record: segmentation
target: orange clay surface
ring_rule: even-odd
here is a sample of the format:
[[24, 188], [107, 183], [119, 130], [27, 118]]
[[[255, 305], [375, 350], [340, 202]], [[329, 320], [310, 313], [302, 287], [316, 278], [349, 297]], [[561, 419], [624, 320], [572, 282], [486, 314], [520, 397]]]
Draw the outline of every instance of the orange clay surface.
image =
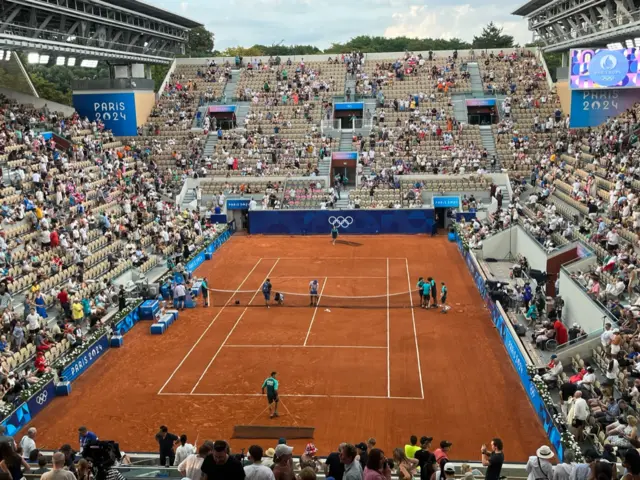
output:
[[[406, 444], [411, 434], [434, 436], [434, 446], [443, 439], [453, 442], [450, 459], [478, 461], [480, 446], [497, 436], [504, 440], [506, 461], [525, 461], [540, 445], [548, 443], [457, 247], [443, 236], [397, 236], [353, 236], [333, 246], [329, 237], [235, 236], [198, 269], [196, 276], [207, 276], [211, 288], [257, 292], [250, 309], [236, 306], [202, 308], [201, 299], [197, 308], [184, 311], [163, 336], [151, 336], [148, 322], [141, 321], [126, 336], [122, 349], [111, 349], [74, 383], [71, 397], [58, 397], [29, 425], [38, 427], [38, 447], [52, 449], [68, 442], [77, 448], [77, 426], [85, 425], [102, 439], [118, 440], [123, 451], [158, 451], [154, 436], [163, 423], [175, 434], [187, 433], [189, 440], [228, 439], [236, 452], [256, 442], [269, 447], [278, 440], [231, 439], [234, 425], [315, 426], [314, 442], [324, 456], [344, 441], [356, 443], [373, 436], [389, 455], [394, 447]], [[397, 308], [356, 309], [352, 308], [315, 308], [258, 307], [264, 302], [258, 288], [269, 275], [276, 291], [307, 293], [309, 280], [317, 277], [325, 295], [346, 296], [381, 295], [412, 291], [419, 276], [431, 276], [448, 284], [450, 311]], [[269, 420], [266, 397], [259, 395], [262, 381], [275, 369], [280, 382], [280, 419]], [[291, 440], [300, 455], [307, 440]]]

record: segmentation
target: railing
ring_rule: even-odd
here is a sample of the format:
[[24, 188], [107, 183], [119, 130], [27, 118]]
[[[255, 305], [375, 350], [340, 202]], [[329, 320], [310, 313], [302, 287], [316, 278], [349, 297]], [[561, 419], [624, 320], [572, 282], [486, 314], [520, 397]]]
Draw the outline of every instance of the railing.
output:
[[139, 78], [118, 78], [114, 79], [96, 79], [92, 80], [88, 79], [72, 80], [72, 86], [73, 90], [117, 90], [121, 89], [134, 90], [154, 90], [155, 83], [153, 79]]
[[325, 129], [341, 130], [341, 121], [337, 119], [322, 119], [321, 122], [321, 131], [323, 134]]

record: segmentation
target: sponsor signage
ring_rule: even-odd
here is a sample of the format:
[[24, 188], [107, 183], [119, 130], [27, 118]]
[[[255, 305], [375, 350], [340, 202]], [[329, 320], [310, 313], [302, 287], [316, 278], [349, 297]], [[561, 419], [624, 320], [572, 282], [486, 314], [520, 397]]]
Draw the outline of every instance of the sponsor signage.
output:
[[640, 90], [628, 89], [617, 89], [581, 90], [573, 90], [571, 93], [571, 105], [570, 128], [582, 128], [598, 126], [602, 124], [610, 117], [612, 118], [624, 112], [640, 100]]
[[496, 99], [488, 98], [490, 99], [484, 98], [480, 99], [467, 99], [466, 102], [466, 106], [469, 107], [483, 107], [496, 106]]
[[357, 160], [358, 158], [358, 153], [356, 152], [333, 152], [332, 155], [332, 160]]
[[432, 199], [432, 203], [434, 208], [459, 208], [460, 204], [460, 200], [459, 196], [434, 196]]
[[140, 308], [136, 307], [124, 318], [116, 324], [114, 330], [121, 335], [125, 334], [132, 329], [134, 325], [138, 322], [140, 318], [139, 309]]
[[235, 113], [236, 111], [236, 106], [234, 105], [213, 105], [208, 107], [208, 113]]
[[88, 117], [90, 121], [102, 121], [107, 130], [112, 130], [114, 136], [137, 136], [137, 124], [136, 115], [135, 96], [133, 92], [130, 93], [107, 93], [85, 94], [73, 94], [73, 105], [81, 117]]
[[33, 417], [48, 405], [55, 396], [55, 384], [53, 378], [45, 386], [25, 402], [19, 405], [2, 423], [6, 430], [6, 435], [13, 436], [26, 425], [31, 421]]
[[340, 103], [336, 103], [335, 106], [335, 110], [337, 111], [350, 110], [363, 110], [364, 108], [364, 103], [360, 102], [353, 102], [355, 103], [347, 102], [342, 102]]
[[64, 381], [73, 381], [83, 373], [101, 356], [105, 353], [109, 346], [106, 333], [97, 340], [71, 364], [63, 369], [61, 376]]
[[249, 209], [250, 199], [228, 199], [227, 202], [227, 210], [240, 210]]

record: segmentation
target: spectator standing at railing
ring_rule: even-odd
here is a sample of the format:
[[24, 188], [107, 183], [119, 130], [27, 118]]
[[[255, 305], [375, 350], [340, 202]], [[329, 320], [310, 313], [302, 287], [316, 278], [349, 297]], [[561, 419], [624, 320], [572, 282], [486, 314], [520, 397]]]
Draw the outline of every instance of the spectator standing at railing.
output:
[[42, 475], [41, 480], [76, 480], [75, 475], [70, 471], [65, 469], [65, 455], [61, 452], [57, 452], [53, 454], [52, 463], [52, 470]]
[[253, 463], [244, 467], [245, 475], [247, 480], [276, 480], [273, 471], [268, 467], [262, 464], [263, 450], [259, 445], [253, 445], [249, 447], [249, 460]]
[[213, 450], [212, 454], [206, 456], [201, 467], [202, 473], [201, 480], [241, 480], [245, 478], [245, 472], [240, 462], [234, 457], [229, 455], [230, 449], [226, 441], [218, 440], [213, 443]]
[[23, 436], [20, 442], [20, 446], [22, 447], [23, 451], [23, 456], [28, 459], [31, 453], [31, 452], [37, 449], [35, 439], [37, 434], [37, 430], [34, 426], [28, 429], [27, 434]]
[[187, 443], [187, 438], [186, 434], [181, 434], [179, 439], [180, 445], [176, 450], [175, 459], [175, 463], [179, 466], [189, 455], [195, 454], [195, 449], [194, 445]]
[[494, 438], [491, 442], [491, 448], [489, 451], [484, 444], [481, 450], [482, 456], [481, 460], [483, 466], [487, 467], [485, 478], [485, 480], [499, 480], [503, 463], [504, 463], [503, 443], [500, 438]]
[[188, 478], [191, 480], [200, 480], [202, 472], [201, 469], [203, 461], [211, 452], [211, 445], [206, 442], [198, 448], [198, 455], [194, 454], [190, 455], [178, 465], [178, 470], [183, 476]]

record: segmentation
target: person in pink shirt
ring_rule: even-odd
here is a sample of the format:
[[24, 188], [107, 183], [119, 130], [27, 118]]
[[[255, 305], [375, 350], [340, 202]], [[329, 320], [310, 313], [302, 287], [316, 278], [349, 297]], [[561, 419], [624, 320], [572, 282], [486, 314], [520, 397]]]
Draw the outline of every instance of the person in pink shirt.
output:
[[369, 454], [366, 466], [364, 470], [363, 480], [391, 480], [391, 469], [389, 463], [385, 457], [383, 451], [374, 447], [369, 453]]

